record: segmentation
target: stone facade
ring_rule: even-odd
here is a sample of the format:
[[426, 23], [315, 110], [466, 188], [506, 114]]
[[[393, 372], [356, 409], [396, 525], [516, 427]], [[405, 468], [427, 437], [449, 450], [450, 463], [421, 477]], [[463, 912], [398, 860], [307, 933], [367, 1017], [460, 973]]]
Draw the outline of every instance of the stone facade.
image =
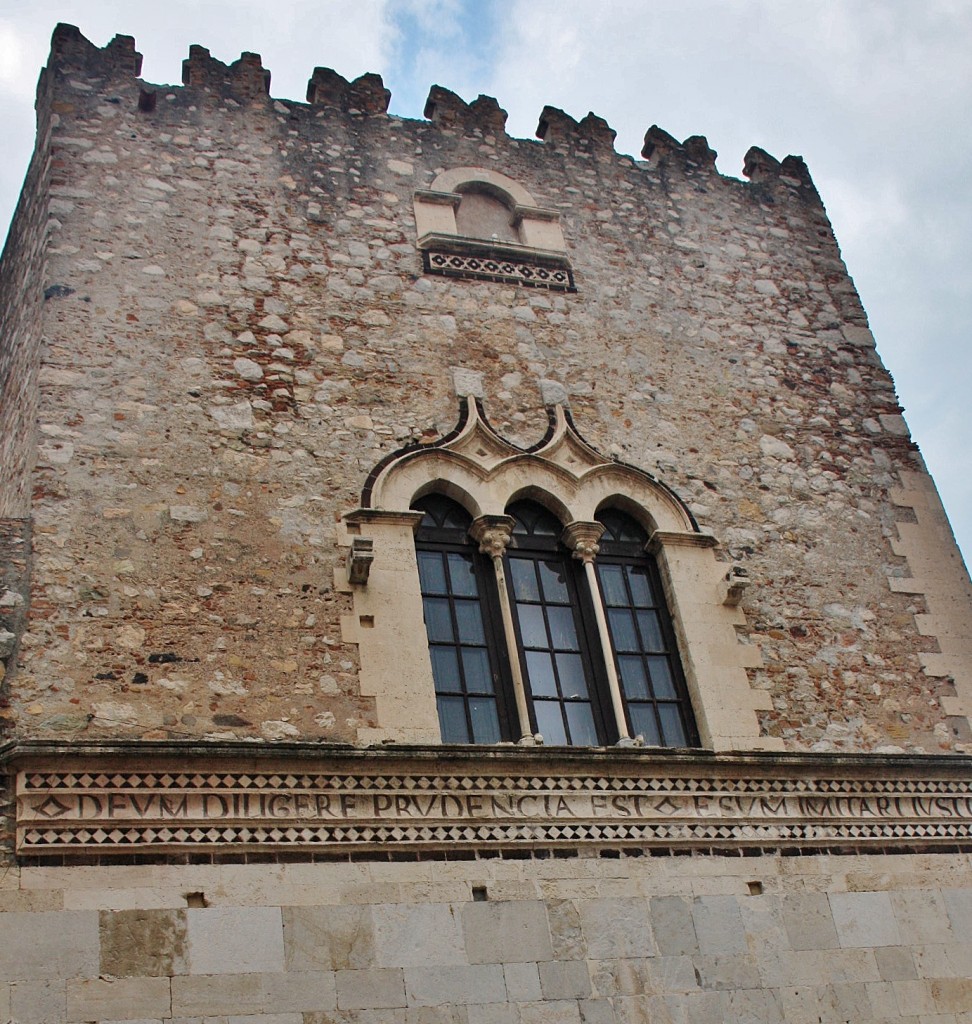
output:
[[[641, 161], [616, 153], [607, 123], [544, 108], [535, 142], [508, 137], [498, 102], [432, 89], [422, 122], [390, 117], [382, 79], [314, 69], [305, 104], [269, 98], [269, 74], [254, 53], [227, 67], [194, 45], [180, 87], [145, 83], [129, 36], [98, 50], [70, 26], [58, 26], [38, 91], [38, 144], [0, 272], [0, 713], [10, 809], [0, 893], [4, 934], [24, 937], [0, 949], [0, 1018], [18, 1021], [251, 1021], [255, 1024], [530, 1024], [534, 1022], [883, 1021], [948, 1024], [971, 1020], [972, 588], [803, 159], [749, 151], [742, 181], [718, 174], [707, 141], [648, 129]], [[646, 527], [670, 613], [701, 745], [678, 751], [621, 747], [442, 746], [422, 611], [412, 502], [433, 489], [465, 503], [487, 556], [515, 499], [533, 496], [557, 515], [594, 588], [600, 506], [614, 501]]]

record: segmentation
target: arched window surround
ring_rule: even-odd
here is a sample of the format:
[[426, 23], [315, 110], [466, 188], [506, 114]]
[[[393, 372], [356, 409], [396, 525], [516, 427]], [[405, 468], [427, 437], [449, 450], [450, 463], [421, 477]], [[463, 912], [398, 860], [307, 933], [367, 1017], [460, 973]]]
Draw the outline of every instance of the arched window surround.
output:
[[[493, 430], [478, 399], [461, 399], [458, 426], [434, 443], [410, 445], [384, 458], [370, 474], [363, 489], [360, 508], [344, 516], [340, 537], [346, 545], [358, 534], [374, 539], [375, 561], [368, 587], [350, 587], [341, 569], [336, 572], [337, 584], [352, 593], [354, 612], [343, 620], [344, 639], [360, 644], [362, 693], [375, 696], [380, 727], [360, 730], [362, 741], [440, 742], [412, 533], [422, 515], [409, 510], [421, 494], [443, 493], [463, 506], [484, 533], [503, 519], [510, 502], [526, 497], [544, 506], [576, 534], [575, 547], [590, 543], [586, 535], [600, 509], [613, 506], [633, 517], [646, 530], [674, 630], [701, 746], [716, 750], [781, 750], [775, 739], [761, 736], [756, 712], [768, 706], [768, 695], [750, 687], [747, 669], [763, 664], [757, 647], [739, 640], [747, 624], [742, 609], [726, 600], [727, 563], [719, 558], [717, 540], [700, 529], [688, 507], [671, 488], [645, 471], [603, 456], [579, 435], [566, 408], [551, 406], [545, 435], [529, 449], [514, 445]], [[395, 683], [390, 686], [387, 665], [396, 664]]]
[[[440, 172], [428, 188], [415, 191], [413, 207], [416, 225], [416, 243], [422, 255], [425, 272], [447, 276], [502, 281], [555, 290], [575, 291], [573, 275], [558, 211], [538, 206], [532, 194], [513, 178], [492, 169], [479, 167], [459, 167]], [[466, 196], [487, 196], [499, 205], [496, 216], [502, 216], [504, 207], [508, 220], [500, 237], [479, 230], [471, 234], [460, 232], [460, 224], [469, 219], [457, 214]]]

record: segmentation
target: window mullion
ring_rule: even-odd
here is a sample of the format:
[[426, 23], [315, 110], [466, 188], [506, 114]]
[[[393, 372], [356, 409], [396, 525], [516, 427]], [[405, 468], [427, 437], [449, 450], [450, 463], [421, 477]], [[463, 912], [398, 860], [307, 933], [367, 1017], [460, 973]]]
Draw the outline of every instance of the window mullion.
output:
[[504, 564], [504, 554], [510, 539], [513, 522], [510, 516], [482, 516], [474, 521], [469, 531], [474, 540], [478, 542], [480, 552], [490, 557], [494, 570], [503, 630], [513, 687], [520, 733], [520, 745], [534, 744], [534, 737], [530, 723], [529, 708], [516, 638]]
[[565, 528], [563, 536], [565, 544], [572, 552], [573, 557], [583, 564], [594, 612], [611, 703], [620, 744], [631, 743], [631, 737], [628, 729], [623, 699], [613, 653], [613, 647], [606, 617], [601, 589], [594, 564], [594, 559], [599, 549], [597, 542], [604, 530], [603, 524], [596, 522], [590, 523], [575, 521]]

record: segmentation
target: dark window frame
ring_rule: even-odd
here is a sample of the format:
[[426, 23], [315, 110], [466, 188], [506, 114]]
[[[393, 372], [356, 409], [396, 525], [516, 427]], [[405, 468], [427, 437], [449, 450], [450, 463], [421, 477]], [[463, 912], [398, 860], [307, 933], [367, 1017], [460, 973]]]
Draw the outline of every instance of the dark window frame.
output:
[[440, 555], [447, 560], [450, 554], [457, 554], [470, 562], [477, 585], [478, 606], [481, 613], [485, 640], [484, 644], [462, 643], [460, 639], [455, 605], [460, 601], [473, 603], [469, 595], [453, 593], [451, 574], [447, 571], [447, 592], [427, 593], [420, 583], [424, 619], [426, 599], [448, 600], [455, 644], [431, 638], [427, 620], [426, 627], [431, 660], [434, 648], [451, 648], [456, 649], [459, 689], [442, 689], [436, 684], [436, 701], [440, 724], [440, 734], [446, 734], [445, 705], [461, 697], [467, 733], [467, 739], [444, 739], [444, 742], [475, 743], [475, 728], [472, 702], [486, 694], [470, 692], [461, 652], [463, 646], [485, 648], [492, 680], [499, 732], [498, 741], [506, 740], [512, 735], [515, 710], [504, 647], [501, 614], [490, 567], [467, 535], [472, 519], [458, 503], [444, 496], [433, 494], [415, 502], [413, 507], [426, 513], [426, 519], [438, 517], [448, 509], [453, 513], [453, 518], [462, 520], [463, 526], [427, 525], [425, 518], [417, 529], [415, 537], [416, 557], [419, 564], [423, 553]]
[[[551, 731], [545, 732], [539, 711], [557, 706], [568, 746], [604, 746], [619, 740], [604, 660], [610, 656], [621, 686], [625, 718], [630, 736], [643, 732], [649, 745], [668, 748], [699, 747], [698, 731], [682, 665], [675, 631], [655, 558], [646, 551], [647, 533], [629, 513], [611, 507], [598, 512], [595, 517], [605, 528], [594, 564], [612, 642], [605, 652], [595, 622], [594, 599], [582, 566], [561, 543], [563, 526], [555, 515], [535, 501], [517, 501], [506, 509], [516, 523], [504, 559], [517, 654], [526, 692], [531, 729], [550, 741]], [[413, 502], [413, 508], [427, 513], [415, 534], [416, 558], [421, 563], [423, 553], [437, 553], [443, 560], [456, 553], [471, 564], [484, 627], [484, 647], [488, 658], [501, 743], [518, 737], [519, 727], [508, 648], [493, 568], [468, 535], [473, 518], [457, 501], [434, 492]], [[447, 593], [422, 591], [424, 618], [427, 600], [449, 601], [453, 641], [438, 640], [425, 620], [431, 660], [436, 648], [451, 647], [457, 651], [458, 684], [446, 689], [436, 684], [436, 700], [443, 742], [474, 743], [476, 739], [473, 702], [485, 694], [468, 690], [459, 639], [456, 603], [471, 601], [468, 593], [453, 593], [447, 569]], [[525, 643], [519, 606], [539, 608], [548, 644]], [[578, 643], [554, 644], [549, 608], [568, 608]], [[444, 705], [462, 698], [467, 739], [448, 738]], [[566, 693], [560, 664], [572, 665], [577, 654], [586, 684], [586, 698]], [[546, 600], [540, 565], [557, 566], [568, 599]], [[531, 653], [535, 668], [547, 653], [555, 692], [535, 692], [531, 684]], [[623, 649], [615, 639], [612, 615], [629, 612], [637, 645]], [[533, 566], [536, 598], [517, 597], [516, 561]], [[626, 693], [626, 673], [632, 671], [632, 659], [641, 661], [647, 688], [645, 697]], [[627, 600], [618, 604], [616, 582], [610, 599], [602, 570], [620, 566]], [[639, 621], [639, 611], [656, 617], [660, 643], [648, 644]], [[629, 582], [632, 576], [645, 579], [653, 603], [640, 603]], [[658, 692], [652, 677], [664, 659], [672, 692]], [[570, 742], [588, 728], [579, 705], [589, 705], [594, 743]], [[677, 742], [665, 742], [674, 733], [672, 714], [676, 714], [681, 732]]]

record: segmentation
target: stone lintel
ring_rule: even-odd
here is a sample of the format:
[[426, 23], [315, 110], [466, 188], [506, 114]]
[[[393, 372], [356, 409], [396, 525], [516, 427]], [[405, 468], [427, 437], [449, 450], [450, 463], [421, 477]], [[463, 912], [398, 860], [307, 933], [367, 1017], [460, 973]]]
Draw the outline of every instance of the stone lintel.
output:
[[713, 548], [718, 546], [718, 542], [714, 535], [704, 533], [665, 531], [657, 530], [651, 535], [645, 549], [654, 554], [664, 547], [674, 547], [679, 546], [686, 547]]
[[462, 199], [462, 194], [454, 192], [445, 192], [428, 189], [419, 189], [415, 191], [415, 199], [422, 202], [435, 204], [458, 206]]

